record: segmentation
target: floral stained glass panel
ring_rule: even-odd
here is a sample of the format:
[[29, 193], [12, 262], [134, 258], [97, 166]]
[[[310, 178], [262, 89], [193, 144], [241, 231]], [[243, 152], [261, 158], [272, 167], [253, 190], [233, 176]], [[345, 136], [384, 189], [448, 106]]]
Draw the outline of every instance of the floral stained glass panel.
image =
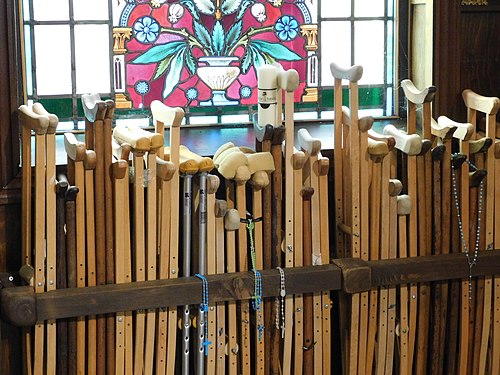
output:
[[122, 87], [115, 87], [116, 91], [123, 90], [132, 108], [148, 107], [153, 100], [160, 99], [167, 105], [200, 107], [242, 105], [252, 105], [257, 103], [257, 84], [256, 69], [263, 64], [278, 62], [286, 69], [293, 68], [299, 72], [300, 85], [295, 99], [299, 101], [307, 85], [307, 60], [311, 53], [303, 26], [314, 22], [305, 2], [231, 0], [203, 1], [182, 0], [178, 2], [160, 1], [129, 3], [122, 7], [118, 27], [114, 28], [115, 39], [123, 37], [123, 48], [115, 49], [115, 76], [127, 83]]

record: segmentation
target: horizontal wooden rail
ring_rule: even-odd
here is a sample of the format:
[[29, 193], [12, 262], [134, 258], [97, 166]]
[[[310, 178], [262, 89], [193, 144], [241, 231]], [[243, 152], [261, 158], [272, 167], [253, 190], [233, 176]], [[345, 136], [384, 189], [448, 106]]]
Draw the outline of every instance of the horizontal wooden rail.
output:
[[[30, 286], [12, 287], [4, 287], [0, 294], [0, 311], [2, 319], [17, 326], [29, 326], [38, 321], [116, 312], [200, 304], [202, 284], [197, 277], [106, 285], [82, 288], [62, 289], [36, 294]], [[372, 261], [363, 261], [359, 259], [336, 259], [329, 265], [285, 269], [287, 294], [309, 293], [327, 290], [341, 290], [347, 293], [356, 293], [369, 290], [374, 287], [454, 279], [466, 279], [469, 275], [469, 266], [464, 254], [447, 254], [431, 256]], [[206, 276], [209, 286], [209, 303], [252, 298], [254, 285], [254, 277], [252, 272], [240, 272]], [[472, 269], [472, 276], [500, 275], [500, 251], [480, 251], [477, 263]], [[262, 270], [263, 297], [270, 297], [280, 295], [280, 279], [278, 270]]]

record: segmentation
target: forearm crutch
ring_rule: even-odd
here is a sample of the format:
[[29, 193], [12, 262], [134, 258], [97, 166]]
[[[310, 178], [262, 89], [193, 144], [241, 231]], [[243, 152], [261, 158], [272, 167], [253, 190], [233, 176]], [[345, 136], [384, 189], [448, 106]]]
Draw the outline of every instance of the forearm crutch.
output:
[[[95, 214], [95, 225], [96, 231], [95, 235], [96, 251], [96, 285], [102, 285], [106, 284], [106, 235], [105, 231], [106, 223], [105, 208], [103, 211], [105, 196], [105, 178], [104, 155], [104, 120], [107, 108], [105, 102], [101, 100], [99, 94], [83, 94], [81, 99], [85, 117], [85, 141], [87, 149], [94, 149], [97, 161], [94, 172]], [[96, 317], [97, 334], [96, 337], [97, 352], [96, 357], [97, 375], [105, 375], [107, 370], [106, 365], [106, 318], [103, 314]]]
[[[156, 100], [151, 103], [151, 110], [156, 133], [164, 134], [165, 126], [170, 126], [170, 154], [169, 161], [173, 163], [176, 169], [172, 178], [171, 188], [170, 223], [170, 248], [169, 271], [170, 278], [177, 278], [178, 272], [178, 249], [179, 243], [178, 238], [179, 226], [178, 222], [179, 210], [179, 203], [178, 199], [179, 195], [179, 157], [180, 135], [180, 125], [184, 116], [184, 111], [179, 107], [172, 108], [164, 105], [161, 101]], [[169, 308], [168, 315], [167, 362], [167, 375], [173, 375], [175, 372], [176, 337], [177, 323], [177, 308]], [[162, 150], [160, 150], [160, 155], [162, 155]]]
[[[299, 145], [308, 158], [303, 169], [303, 181], [304, 185], [312, 188], [314, 192], [311, 198], [311, 231], [312, 261], [311, 265], [321, 265], [321, 239], [319, 235], [320, 231], [320, 210], [318, 168], [318, 155], [321, 149], [321, 141], [310, 136], [306, 129], [300, 129], [297, 134]], [[322, 310], [321, 293], [313, 293], [313, 315], [310, 317], [304, 315], [304, 319], [312, 319], [314, 323], [313, 326], [313, 336], [311, 346], [307, 349], [313, 352], [314, 374], [322, 374], [323, 358], [323, 343]]]
[[[34, 243], [34, 261], [35, 273], [34, 278], [35, 292], [40, 293], [45, 291], [45, 251], [44, 247], [45, 239], [45, 181], [46, 133], [49, 126], [49, 117], [42, 115], [38, 115], [25, 105], [22, 105], [18, 110], [25, 137], [25, 148], [30, 150], [31, 146], [27, 146], [27, 142], [31, 143], [31, 130], [35, 131], [35, 214]], [[34, 342], [33, 374], [42, 373], [44, 364], [44, 322], [36, 322], [34, 333]], [[24, 155], [26, 159], [25, 178], [31, 179], [31, 162], [31, 155]], [[29, 255], [32, 249], [25, 249], [25, 260], [29, 260]], [[29, 348], [29, 335], [25, 335], [26, 344]], [[30, 182], [25, 181], [24, 187], [32, 186]], [[30, 218], [30, 214], [27, 214], [29, 203], [26, 210], [27, 217], [26, 220]], [[26, 227], [26, 235], [30, 232]], [[29, 221], [25, 225], [32, 225]], [[25, 245], [31, 244], [28, 240]], [[30, 194], [25, 198], [30, 198]]]
[[[336, 119], [335, 128], [336, 142], [340, 142], [340, 139], [345, 139], [345, 136], [340, 137], [344, 130], [339, 128], [344, 120], [339, 120], [342, 116], [340, 112], [342, 100], [342, 80], [345, 79], [349, 81], [349, 99], [351, 114], [351, 126], [349, 130], [349, 144], [344, 147], [349, 148], [350, 174], [350, 212], [345, 215], [343, 224], [350, 225], [351, 234], [350, 239], [350, 256], [357, 258], [361, 256], [361, 241], [360, 237], [361, 229], [360, 214], [361, 216], [360, 203], [360, 150], [359, 137], [358, 114], [359, 101], [358, 100], [358, 82], [361, 78], [363, 73], [363, 68], [360, 66], [353, 66], [348, 69], [342, 69], [334, 63], [330, 63], [330, 69], [335, 81], [335, 115]], [[359, 340], [364, 341], [366, 331], [360, 329], [359, 325], [360, 309], [360, 294], [353, 294], [351, 297], [351, 306], [349, 328], [349, 342], [348, 344], [349, 352], [346, 356], [346, 373], [355, 375], [358, 371], [359, 349]], [[339, 208], [336, 209], [337, 217], [340, 213]], [[338, 204], [338, 193], [335, 200]]]

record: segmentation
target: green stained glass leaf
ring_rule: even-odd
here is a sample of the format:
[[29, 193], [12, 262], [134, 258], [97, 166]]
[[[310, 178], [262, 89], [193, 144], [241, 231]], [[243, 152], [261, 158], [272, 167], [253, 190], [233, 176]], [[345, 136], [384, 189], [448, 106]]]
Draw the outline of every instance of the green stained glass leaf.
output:
[[220, 21], [217, 21], [213, 28], [212, 35], [212, 39], [214, 51], [216, 55], [220, 56], [222, 53], [224, 46], [224, 29]]
[[235, 12], [241, 4], [242, 0], [224, 0], [221, 6], [221, 10], [224, 15], [227, 15]]
[[276, 60], [295, 61], [301, 60], [303, 58], [285, 46], [281, 44], [260, 40], [251, 40], [248, 44], [253, 46], [257, 49], [271, 56]]
[[257, 69], [261, 66], [265, 65], [266, 63], [266, 59], [264, 55], [256, 48], [251, 45], [248, 47], [252, 49], [253, 59], [253, 64], [255, 68], [256, 69]]
[[199, 42], [206, 48], [211, 50], [211, 53], [214, 53], [211, 46], [212, 42], [212, 40], [209, 32], [206, 28], [205, 26], [198, 22], [193, 22], [195, 35]]
[[165, 79], [165, 84], [163, 92], [163, 99], [167, 98], [172, 92], [178, 83], [180, 79], [182, 70], [184, 65], [184, 49], [181, 49], [175, 54], [171, 60], [170, 68]]
[[251, 47], [250, 49], [249, 47], [246, 51], [244, 56], [243, 57], [241, 65], [242, 73], [245, 74], [247, 73], [253, 61], [253, 55]]
[[184, 56], [185, 60], [185, 63], [190, 73], [190, 74], [194, 75], [196, 72], [196, 62], [193, 55], [192, 56], [192, 51], [188, 48], [186, 48]]
[[175, 41], [168, 43], [154, 46], [141, 55], [140, 55], [133, 60], [132, 63], [139, 64], [143, 64], [156, 63], [161, 61], [168, 57], [178, 53], [179, 50], [186, 46], [186, 41]]
[[243, 21], [241, 20], [232, 25], [227, 34], [226, 43], [228, 49], [230, 48], [237, 42], [241, 35], [242, 31]]
[[186, 7], [193, 18], [197, 21], [199, 20], [199, 14], [197, 9], [193, 1], [191, 0], [183, 0], [179, 3], [182, 5]]
[[158, 65], [155, 71], [155, 73], [153, 77], [153, 80], [155, 80], [159, 78], [160, 76], [164, 74], [168, 67], [172, 59], [172, 56], [169, 57], [161, 61]]
[[245, 15], [247, 9], [255, 3], [255, 1], [253, 0], [244, 0], [236, 16], [236, 19], [239, 20]]

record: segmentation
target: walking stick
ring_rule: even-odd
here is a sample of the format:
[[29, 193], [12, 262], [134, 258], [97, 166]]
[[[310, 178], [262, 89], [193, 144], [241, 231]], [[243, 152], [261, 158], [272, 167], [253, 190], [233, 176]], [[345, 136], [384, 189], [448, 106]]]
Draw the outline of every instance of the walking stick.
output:
[[[97, 161], [94, 172], [95, 194], [95, 225], [96, 231], [95, 235], [96, 249], [96, 285], [102, 285], [106, 284], [106, 237], [105, 230], [106, 224], [105, 209], [101, 209], [105, 206], [105, 178], [104, 155], [104, 120], [107, 110], [105, 102], [101, 100], [99, 94], [82, 94], [82, 105], [85, 116], [85, 140], [87, 149], [94, 149]], [[106, 363], [106, 347], [107, 343], [106, 334], [106, 317], [103, 315], [98, 315], [96, 319], [97, 331], [96, 339], [97, 351], [96, 359], [97, 375], [105, 375], [107, 370]]]
[[[293, 196], [294, 204], [294, 248], [297, 249], [294, 253], [294, 267], [300, 267], [304, 265], [303, 260], [304, 251], [298, 251], [303, 248], [303, 209], [301, 190], [302, 192], [302, 171], [307, 158], [304, 152], [294, 149], [294, 153], [292, 159], [293, 166], [294, 188]], [[294, 374], [302, 374], [303, 366], [303, 355], [304, 315], [303, 294], [295, 294], [294, 300]]]
[[[172, 178], [171, 190], [170, 221], [170, 255], [169, 266], [170, 278], [176, 278], [178, 273], [178, 234], [179, 228], [178, 223], [179, 207], [179, 203], [178, 199], [179, 195], [179, 157], [180, 135], [180, 125], [184, 116], [184, 111], [180, 108], [173, 108], [165, 106], [162, 102], [156, 100], [151, 103], [151, 111], [153, 115], [153, 121], [155, 125], [155, 130], [157, 133], [164, 134], [165, 126], [170, 126], [170, 160], [177, 169]], [[173, 375], [175, 372], [176, 335], [177, 325], [177, 308], [169, 308], [168, 313], [168, 327], [167, 352], [167, 375]], [[159, 155], [162, 155], [163, 150], [159, 149]]]
[[[314, 193], [311, 197], [311, 240], [312, 252], [311, 265], [317, 265], [321, 264], [321, 238], [316, 234], [320, 233], [320, 219], [319, 182], [317, 174], [318, 169], [318, 154], [321, 149], [321, 141], [310, 136], [306, 129], [300, 129], [297, 134], [299, 145], [305, 153], [308, 158], [303, 169], [303, 184], [313, 189]], [[313, 354], [314, 374], [322, 374], [323, 356], [322, 350], [323, 348], [323, 336], [321, 303], [321, 293], [314, 293], [312, 298], [313, 300], [313, 313], [312, 318], [313, 322], [313, 336], [311, 339], [313, 344], [308, 348]], [[311, 319], [311, 316], [304, 315], [304, 319]]]
[[[334, 63], [330, 63], [330, 69], [332, 74], [335, 79], [336, 118], [338, 118], [335, 129], [336, 143], [340, 140], [336, 138], [341, 135], [340, 124], [340, 113], [338, 109], [342, 102], [342, 80], [345, 79], [349, 81], [349, 100], [351, 112], [351, 126], [349, 130], [349, 152], [351, 187], [349, 195], [351, 212], [347, 213], [344, 219], [344, 224], [350, 225], [353, 236], [350, 237], [350, 252], [352, 257], [359, 258], [361, 255], [361, 244], [360, 240], [361, 226], [360, 217], [361, 213], [360, 206], [360, 152], [358, 118], [358, 82], [361, 78], [363, 71], [362, 66], [353, 66], [348, 69], [343, 69], [339, 67]], [[347, 373], [355, 375], [358, 371], [358, 349], [363, 347], [366, 340], [366, 331], [360, 328], [360, 294], [355, 294], [351, 296], [351, 305], [349, 329], [349, 353], [346, 358], [346, 363]], [[358, 345], [360, 341], [363, 345]], [[346, 205], [349, 203], [344, 200]], [[336, 201], [338, 203], [338, 194]], [[337, 216], [339, 212], [337, 208]]]
[[[36, 293], [40, 293], [45, 291], [45, 267], [44, 263], [45, 257], [45, 251], [44, 247], [45, 239], [45, 179], [46, 133], [49, 126], [49, 117], [35, 114], [31, 109], [23, 105], [18, 109], [21, 125], [25, 128], [24, 132], [28, 134], [32, 129], [35, 133], [35, 203], [34, 258], [35, 274], [34, 281]], [[33, 373], [37, 374], [43, 372], [44, 358], [44, 322], [39, 322], [35, 325], [34, 340], [34, 352]], [[31, 178], [31, 174], [26, 172], [31, 171], [31, 154], [26, 162], [30, 164], [25, 170], [26, 178]], [[31, 250], [26, 248], [25, 259], [29, 258], [28, 254]], [[31, 217], [26, 211], [27, 216], [26, 220]], [[25, 340], [29, 339], [29, 335], [25, 335]], [[29, 348], [30, 344], [26, 340], [26, 344]], [[27, 187], [29, 183], [25, 182], [24, 186]], [[28, 221], [25, 225], [31, 225]]]
[[[78, 141], [73, 133], [64, 133], [64, 140], [65, 149], [68, 156], [68, 163], [74, 170], [74, 179], [69, 181], [79, 188], [79, 193], [76, 200], [76, 280], [76, 287], [81, 288], [86, 286], [86, 266], [85, 221], [85, 179], [84, 162], [86, 155], [86, 151], [85, 144]], [[86, 366], [86, 317], [77, 317], [77, 371], [85, 372]]]
[[[68, 188], [68, 182], [64, 179], [58, 179], [55, 189], [56, 193], [56, 274], [56, 289], [62, 289], [67, 287], [66, 256], [66, 238], [65, 227], [66, 223], [65, 210], [65, 195]], [[68, 328], [66, 319], [61, 319], [57, 324], [57, 351], [56, 366], [58, 375], [62, 375], [67, 374], [68, 368]]]

